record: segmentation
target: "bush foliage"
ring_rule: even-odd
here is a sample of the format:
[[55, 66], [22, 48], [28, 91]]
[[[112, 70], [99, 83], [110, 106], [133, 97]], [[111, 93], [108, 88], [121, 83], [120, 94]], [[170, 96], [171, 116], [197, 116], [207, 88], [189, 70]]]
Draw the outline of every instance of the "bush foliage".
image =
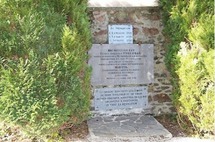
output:
[[164, 32], [167, 38], [167, 46], [166, 63], [172, 75], [172, 81], [174, 88], [172, 95], [173, 101], [177, 109], [179, 114], [185, 116], [182, 118], [187, 118], [191, 123], [193, 127], [198, 133], [202, 134], [209, 133], [213, 133], [213, 129], [215, 128], [215, 120], [214, 116], [215, 112], [214, 109], [215, 105], [214, 88], [215, 87], [214, 80], [214, 2], [211, 0], [208, 1], [192, 0], [185, 1], [179, 0], [170, 1], [166, 0], [161, 0], [161, 6], [163, 10], [163, 20], [165, 28]]
[[86, 13], [87, 1], [71, 0], [54, 1], [52, 0], [43, 1], [33, 0], [17, 0], [15, 1], [1, 0], [0, 17], [0, 68], [0, 119], [12, 124], [17, 125], [29, 134], [34, 135], [48, 134], [58, 131], [60, 127], [66, 123], [71, 123], [76, 124], [86, 119], [89, 111], [90, 91], [90, 85], [89, 81], [90, 75], [90, 71], [86, 63], [88, 50], [91, 45], [91, 41], [88, 18]]
[[195, 48], [191, 50], [185, 55], [179, 55], [180, 57], [181, 66], [180, 67], [177, 71], [177, 73], [179, 77], [179, 82], [181, 93], [179, 100], [181, 106], [180, 107], [180, 112], [187, 116], [192, 123], [194, 128], [200, 132], [209, 132], [214, 130], [214, 109], [215, 105], [214, 100], [215, 102], [214, 79], [214, 66], [213, 62], [214, 56], [214, 50], [210, 50], [209, 52], [204, 51], [204, 49], [201, 53], [197, 48]]

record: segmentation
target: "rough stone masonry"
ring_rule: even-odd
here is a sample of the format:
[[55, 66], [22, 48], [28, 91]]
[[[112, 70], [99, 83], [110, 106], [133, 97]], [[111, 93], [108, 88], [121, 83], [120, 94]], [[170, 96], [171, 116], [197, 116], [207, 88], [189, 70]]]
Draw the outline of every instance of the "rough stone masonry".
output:
[[163, 26], [161, 19], [161, 13], [158, 7], [114, 7], [116, 8], [110, 7], [90, 7], [89, 12], [91, 23], [91, 28], [93, 40], [93, 44], [108, 44], [108, 25], [113, 24], [131, 24], [133, 27], [133, 44], [154, 44], [154, 83], [148, 84], [148, 91], [149, 97], [148, 97], [150, 109], [150, 113], [157, 115], [165, 113], [170, 113], [174, 112], [174, 108], [172, 104], [171, 100], [169, 96], [172, 91], [172, 86], [170, 80], [170, 75], [165, 65], [164, 61], [165, 49], [163, 45], [164, 41], [164, 37], [162, 33]]

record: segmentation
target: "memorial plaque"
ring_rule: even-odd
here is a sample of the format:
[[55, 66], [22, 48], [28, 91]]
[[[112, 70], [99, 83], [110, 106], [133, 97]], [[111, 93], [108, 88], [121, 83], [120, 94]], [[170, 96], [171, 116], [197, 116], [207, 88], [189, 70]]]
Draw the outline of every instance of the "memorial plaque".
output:
[[140, 108], [144, 108], [148, 107], [148, 98], [147, 87], [143, 86], [145, 87], [132, 87], [114, 88], [105, 88], [95, 89], [94, 96], [95, 111], [96, 110], [111, 110], [115, 109]]
[[92, 67], [93, 71], [92, 72], [91, 83], [93, 86], [102, 85], [118, 85], [139, 84], [145, 84], [152, 83], [154, 79], [154, 58], [153, 51], [154, 47], [153, 44], [144, 44], [140, 45], [134, 44], [108, 44], [102, 45], [98, 44], [94, 44], [89, 52], [89, 53], [91, 57], [89, 61], [89, 63]]
[[133, 44], [133, 30], [132, 25], [108, 25], [108, 30], [109, 44]]

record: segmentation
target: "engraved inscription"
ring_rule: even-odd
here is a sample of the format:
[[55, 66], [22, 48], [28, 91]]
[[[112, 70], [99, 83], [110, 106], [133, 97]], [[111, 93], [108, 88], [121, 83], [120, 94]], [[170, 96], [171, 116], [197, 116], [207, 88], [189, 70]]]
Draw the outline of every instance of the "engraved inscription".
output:
[[133, 44], [133, 30], [132, 25], [108, 25], [108, 30], [109, 44], [121, 44], [125, 43], [129, 44]]
[[132, 84], [136, 84], [151, 83], [153, 80], [153, 45], [149, 44], [145, 45], [141, 45], [143, 46], [135, 45], [93, 45], [92, 49], [90, 50], [91, 60], [90, 58], [89, 63], [93, 68], [93, 72], [91, 80], [92, 85], [109, 85]]
[[102, 72], [107, 72], [108, 75], [106, 79], [123, 79], [121, 80], [128, 79], [136, 79], [137, 76], [135, 74], [140, 71], [140, 70], [139, 66], [143, 66], [143, 64], [145, 63], [141, 62], [141, 58], [144, 58], [148, 55], [141, 54], [139, 50], [136, 48], [132, 49], [108, 49], [108, 50], [104, 52], [100, 52], [101, 63], [98, 65], [103, 66], [107, 67], [105, 68], [104, 69], [103, 67]]
[[117, 109], [136, 108], [146, 108], [148, 105], [148, 100], [147, 87], [143, 86], [145, 87], [133, 87], [115, 88], [105, 88], [95, 89], [94, 96], [95, 110], [104, 110]]

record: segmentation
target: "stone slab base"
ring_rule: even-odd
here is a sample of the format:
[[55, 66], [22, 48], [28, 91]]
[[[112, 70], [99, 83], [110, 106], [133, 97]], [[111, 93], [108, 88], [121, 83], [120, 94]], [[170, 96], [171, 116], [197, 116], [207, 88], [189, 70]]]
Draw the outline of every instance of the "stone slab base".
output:
[[156, 7], [160, 4], [158, 4], [158, 0], [132, 0], [133, 1], [129, 0], [104, 0], [106, 1], [98, 0], [89, 0], [88, 2], [88, 6], [91, 7]]
[[168, 140], [172, 138], [172, 134], [165, 129], [154, 117], [147, 115], [123, 115], [119, 116], [101, 116], [95, 117], [89, 120], [88, 119], [89, 136], [88, 140], [91, 142], [151, 142], [164, 141]]

